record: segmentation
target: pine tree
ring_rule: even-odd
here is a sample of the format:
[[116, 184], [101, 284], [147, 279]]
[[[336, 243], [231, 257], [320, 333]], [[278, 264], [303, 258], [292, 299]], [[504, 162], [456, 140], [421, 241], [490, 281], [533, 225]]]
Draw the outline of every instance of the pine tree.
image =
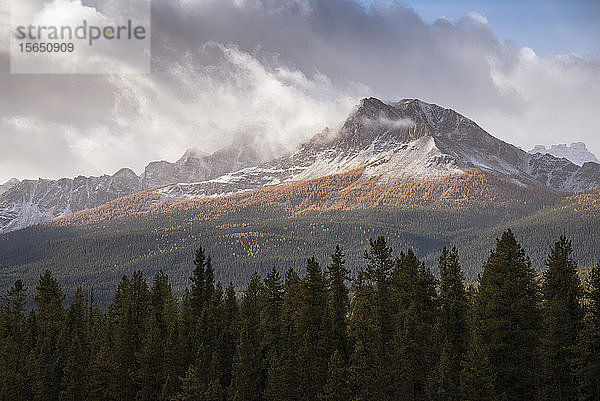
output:
[[537, 376], [538, 366], [537, 349], [539, 338], [540, 314], [538, 307], [538, 291], [530, 261], [509, 229], [497, 242], [496, 249], [492, 251], [484, 267], [476, 299], [475, 333], [481, 340], [488, 356], [494, 379], [494, 389], [500, 399], [509, 401], [528, 399], [534, 399], [537, 395]]
[[321, 401], [350, 401], [351, 395], [347, 380], [347, 375], [345, 363], [339, 351], [335, 350], [330, 359], [327, 372], [327, 380], [322, 392], [319, 395], [318, 399]]
[[390, 369], [386, 355], [386, 348], [383, 344], [380, 322], [376, 315], [377, 305], [376, 293], [373, 285], [364, 279], [365, 271], [360, 271], [354, 283], [355, 293], [355, 299], [354, 306], [349, 324], [349, 332], [353, 343], [353, 347], [348, 370], [349, 384], [353, 400], [359, 401], [382, 400], [390, 400], [392, 396], [390, 389], [391, 384], [386, 374]]
[[60, 351], [58, 342], [64, 320], [64, 313], [63, 302], [65, 297], [60, 285], [50, 272], [46, 271], [40, 278], [34, 297], [34, 301], [37, 307], [36, 320], [36, 344], [33, 356], [33, 391], [35, 400], [54, 401], [59, 399], [63, 374], [63, 356]]
[[206, 274], [207, 260], [205, 256], [203, 247], [199, 247], [195, 254], [193, 275], [190, 279], [192, 282], [190, 303], [191, 301], [191, 309], [192, 315], [198, 319], [202, 311], [204, 303], [207, 297], [206, 290]]
[[26, 297], [27, 289], [21, 280], [17, 280], [14, 284], [1, 299], [3, 303], [0, 307], [0, 399], [18, 401], [31, 399], [31, 389], [29, 383], [29, 377], [25, 364], [30, 346], [27, 342], [27, 322], [24, 310], [24, 304]]
[[113, 304], [109, 307], [110, 329], [114, 335], [112, 341], [117, 367], [117, 397], [119, 401], [134, 400], [139, 388], [139, 382], [140, 362], [138, 358], [146, 332], [151, 300], [151, 295], [146, 281], [140, 271], [134, 273], [131, 279], [124, 275], [118, 286]]
[[350, 352], [347, 331], [347, 317], [350, 305], [348, 289], [345, 283], [350, 279], [348, 270], [345, 265], [344, 255], [338, 244], [334, 253], [331, 257], [332, 260], [327, 272], [328, 280], [328, 297], [331, 325], [331, 335], [334, 349], [338, 350], [344, 361], [348, 361]]
[[325, 382], [327, 365], [329, 357], [328, 340], [329, 326], [324, 320], [327, 313], [327, 299], [325, 278], [319, 265], [314, 258], [309, 258], [306, 264], [307, 276], [301, 281], [300, 290], [300, 295], [296, 325], [298, 337], [298, 365], [299, 383], [302, 399], [307, 400], [315, 400]]
[[260, 400], [262, 396], [263, 384], [261, 380], [265, 376], [262, 371], [262, 363], [259, 330], [260, 318], [260, 293], [261, 283], [256, 271], [251, 278], [241, 303], [240, 309], [241, 317], [240, 339], [237, 348], [233, 370], [233, 379], [231, 391], [231, 398], [235, 401], [251, 401]]
[[87, 399], [87, 391], [88, 368], [90, 355], [89, 326], [88, 311], [86, 305], [87, 295], [80, 286], [76, 291], [72, 299], [72, 303], [67, 310], [63, 331], [61, 335], [62, 340], [61, 344], [64, 354], [64, 361], [62, 390], [60, 394], [61, 401], [82, 401]]
[[589, 289], [586, 295], [586, 308], [585, 325], [583, 330], [580, 335], [580, 339], [578, 349], [578, 363], [579, 393], [581, 401], [600, 401], [600, 262], [590, 271], [590, 278]]
[[551, 249], [546, 262], [548, 269], [544, 275], [543, 290], [544, 304], [543, 308], [544, 316], [543, 333], [541, 345], [541, 357], [543, 372], [543, 385], [542, 390], [543, 400], [577, 400], [577, 390], [575, 361], [576, 343], [582, 326], [583, 312], [580, 303], [582, 291], [577, 271], [577, 263], [571, 258], [572, 248], [571, 242], [562, 236]]
[[464, 279], [459, 260], [458, 250], [454, 247], [450, 252], [444, 247], [439, 259], [440, 282], [439, 299], [440, 305], [439, 326], [441, 346], [440, 358], [436, 369], [432, 392], [436, 400], [443, 401], [458, 401], [462, 400], [460, 387], [461, 371], [466, 353], [466, 342], [468, 338], [467, 318], [468, 306], [467, 297], [463, 283]]
[[396, 381], [395, 386], [397, 399], [422, 400], [427, 398], [426, 389], [431, 375], [437, 362], [436, 355], [435, 327], [436, 323], [436, 294], [435, 290], [436, 282], [432, 274], [416, 257], [413, 251], [409, 250], [406, 255], [402, 253], [392, 276], [393, 290], [397, 304], [396, 331], [394, 342], [397, 353], [395, 360]]
[[151, 300], [149, 316], [147, 323], [146, 330], [138, 357], [140, 364], [140, 388], [137, 394], [137, 400], [158, 400], [160, 396], [166, 379], [165, 364], [164, 360], [166, 351], [167, 341], [170, 337], [170, 331], [174, 326], [177, 313], [177, 301], [173, 294], [171, 286], [166, 275], [161, 271], [154, 276], [151, 292]]
[[[475, 333], [468, 344], [466, 357], [461, 370], [461, 379], [460, 390], [462, 395], [460, 399], [463, 401], [499, 401], [500, 399], [496, 393], [494, 386], [495, 378], [486, 349], [479, 335]], [[443, 390], [454, 392], [452, 387], [447, 387]], [[442, 386], [451, 380], [442, 380]], [[441, 359], [445, 359], [443, 353]], [[446, 373], [445, 369], [442, 374]]]

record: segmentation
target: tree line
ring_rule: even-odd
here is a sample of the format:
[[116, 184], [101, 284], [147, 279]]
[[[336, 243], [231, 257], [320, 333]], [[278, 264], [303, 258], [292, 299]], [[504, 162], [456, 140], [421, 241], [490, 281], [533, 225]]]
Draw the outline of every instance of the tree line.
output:
[[303, 278], [290, 268], [283, 276], [274, 268], [263, 278], [253, 273], [243, 294], [215, 282], [213, 262], [202, 247], [196, 251], [191, 283], [180, 300], [174, 296], [168, 277], [160, 271], [148, 282], [141, 272], [122, 277], [107, 311], [94, 304], [93, 294], [78, 288], [65, 309], [63, 288], [48, 270], [41, 276], [33, 294], [34, 308], [26, 311], [27, 289], [19, 279], [2, 297], [0, 312], [0, 400], [74, 401], [79, 400], [261, 401], [289, 400], [350, 401], [393, 400], [472, 401], [553, 400], [600, 401], [600, 263], [592, 269], [585, 290], [580, 281], [571, 242], [563, 236], [551, 246], [541, 280], [535, 273], [528, 258], [510, 230], [498, 239], [475, 286], [466, 286], [457, 249], [443, 249], [438, 262], [440, 276], [438, 280], [410, 249], [396, 257], [383, 236], [371, 241], [364, 255], [364, 266], [352, 280], [342, 251], [338, 245], [325, 269], [313, 258], [307, 259]]

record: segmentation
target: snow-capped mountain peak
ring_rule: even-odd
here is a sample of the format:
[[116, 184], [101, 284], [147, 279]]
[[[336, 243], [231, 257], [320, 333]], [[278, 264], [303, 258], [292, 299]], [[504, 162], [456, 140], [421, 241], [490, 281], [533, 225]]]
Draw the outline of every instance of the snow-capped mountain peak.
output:
[[[566, 159], [547, 154], [530, 154], [489, 134], [473, 121], [455, 111], [415, 99], [404, 99], [394, 103], [385, 103], [375, 98], [364, 98], [352, 111], [336, 130], [326, 129], [298, 147], [293, 153], [267, 161], [251, 141], [242, 141], [209, 155], [192, 148], [174, 163], [163, 161], [149, 163], [141, 177], [128, 169], [122, 169], [113, 176], [93, 177], [78, 177], [74, 179], [23, 181], [0, 193], [0, 233], [47, 221], [76, 211], [97, 206], [123, 195], [161, 186], [154, 190], [162, 200], [176, 198], [190, 199], [211, 196], [219, 196], [276, 185], [308, 180], [355, 170], [369, 179], [385, 184], [411, 179], [434, 182], [440, 178], [462, 175], [473, 169], [492, 174], [510, 185], [543, 187], [555, 192], [571, 192], [591, 189], [600, 187], [600, 164], [589, 162], [579, 166]], [[576, 144], [573, 149], [583, 151], [586, 147]]]
[[519, 176], [524, 181], [541, 185], [556, 191], [576, 191], [600, 187], [600, 165], [592, 165], [585, 170], [566, 160], [562, 160], [549, 155], [541, 159], [496, 138], [485, 131], [473, 121], [455, 111], [414, 99], [404, 99], [395, 103], [387, 104], [375, 98], [366, 98], [361, 100], [337, 130], [325, 130], [300, 147], [292, 154], [255, 167], [234, 172], [215, 179], [186, 185], [184, 191], [180, 185], [163, 188], [160, 195], [190, 198], [226, 194], [268, 186], [317, 178], [364, 167], [363, 174], [388, 182], [410, 178], [432, 180], [448, 175], [461, 174], [470, 169], [476, 169], [507, 177]]

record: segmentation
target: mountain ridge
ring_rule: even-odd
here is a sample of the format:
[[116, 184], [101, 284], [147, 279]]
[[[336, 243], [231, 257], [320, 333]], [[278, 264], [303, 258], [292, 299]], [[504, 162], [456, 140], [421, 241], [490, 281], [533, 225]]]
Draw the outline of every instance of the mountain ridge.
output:
[[575, 142], [570, 145], [563, 144], [551, 145], [549, 149], [543, 145], [537, 145], [527, 153], [534, 154], [538, 153], [543, 154], [550, 154], [558, 158], [564, 158], [579, 166], [583, 166], [586, 162], [600, 163], [600, 160], [591, 152], [587, 148], [586, 144], [582, 142]]
[[19, 181], [14, 179], [0, 186], [0, 234], [16, 230], [62, 217], [78, 211], [93, 208], [115, 199], [147, 189], [179, 181], [194, 181], [218, 176], [230, 170], [256, 163], [259, 159], [256, 151], [246, 144], [235, 144], [210, 154], [204, 153], [194, 149], [188, 149], [180, 159], [173, 163], [166, 161], [156, 161], [148, 164], [140, 177], [130, 168], [122, 168], [112, 175], [92, 176], [88, 177], [80, 175], [73, 178], [27, 180]]
[[389, 105], [375, 98], [364, 98], [354, 109], [337, 131], [325, 130], [297, 148], [293, 153], [261, 165], [230, 173], [212, 180], [184, 185], [176, 184], [159, 190], [164, 197], [187, 198], [215, 196], [315, 178], [327, 175], [342, 173], [369, 164], [364, 174], [390, 181], [406, 178], [442, 177], [448, 174], [460, 174], [466, 170], [477, 169], [499, 173], [523, 182], [534, 181], [558, 192], [572, 192], [592, 189], [600, 186], [600, 165], [593, 164], [583, 167], [579, 167], [570, 162], [547, 155], [530, 155], [515, 146], [495, 138], [469, 119], [452, 110], [415, 99], [405, 99]]
[[0, 195], [0, 234], [95, 207], [123, 196], [150, 189], [157, 197], [153, 202], [175, 201], [227, 196], [245, 191], [315, 179], [360, 169], [366, 178], [374, 177], [383, 184], [406, 180], [441, 180], [448, 176], [458, 176], [472, 170], [479, 170], [494, 174], [509, 184], [524, 187], [537, 184], [555, 192], [578, 192], [600, 187], [600, 164], [590, 163], [578, 166], [565, 159], [560, 159], [548, 154], [530, 154], [489, 134], [472, 120], [452, 110], [415, 99], [405, 99], [389, 104], [375, 98], [363, 98], [336, 130], [325, 129], [287, 155], [263, 162], [257, 149], [243, 142], [210, 154], [191, 149], [174, 163], [163, 161], [149, 163], [141, 177], [126, 168], [112, 176], [21, 182]]

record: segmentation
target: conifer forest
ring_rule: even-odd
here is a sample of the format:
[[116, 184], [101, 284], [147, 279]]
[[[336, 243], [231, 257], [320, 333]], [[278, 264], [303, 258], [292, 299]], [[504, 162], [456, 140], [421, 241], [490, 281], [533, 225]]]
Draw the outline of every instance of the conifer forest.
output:
[[302, 266], [282, 272], [275, 267], [264, 277], [254, 273], [243, 291], [237, 291], [232, 284], [215, 282], [214, 266], [220, 262], [210, 258], [211, 249], [199, 247], [189, 273], [190, 281], [182, 297], [175, 296], [168, 276], [162, 272], [146, 278], [140, 271], [121, 279], [108, 307], [95, 303], [93, 290], [81, 287], [68, 295], [50, 270], [41, 275], [35, 288], [29, 288], [19, 279], [2, 295], [0, 311], [0, 400], [79, 401], [87, 400], [218, 401], [347, 401], [424, 400], [439, 401], [600, 400], [600, 263], [591, 269], [581, 269], [573, 259], [573, 244], [564, 235], [550, 245], [543, 272], [538, 274], [510, 229], [496, 240], [495, 248], [486, 257], [479, 280], [466, 284], [458, 250], [444, 248], [437, 261], [439, 278], [410, 250], [397, 254], [383, 237], [369, 240], [360, 266], [347, 266], [343, 248], [337, 246], [324, 267], [313, 256]]

